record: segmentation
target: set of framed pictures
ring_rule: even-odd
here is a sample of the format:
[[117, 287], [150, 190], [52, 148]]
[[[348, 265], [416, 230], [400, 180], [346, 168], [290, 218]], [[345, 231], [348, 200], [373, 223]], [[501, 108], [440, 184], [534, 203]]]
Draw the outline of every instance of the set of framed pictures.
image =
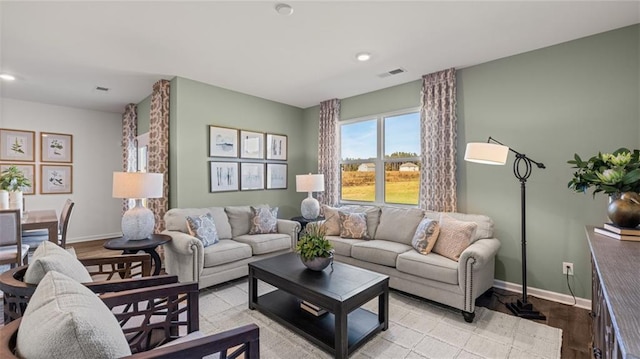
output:
[[[217, 157], [221, 160], [210, 161], [210, 192], [214, 192], [283, 189], [287, 189], [287, 164], [278, 161], [287, 161], [287, 135], [282, 135], [215, 126], [209, 126], [209, 157]], [[228, 161], [232, 158], [239, 158], [239, 161]]]
[[[72, 193], [72, 169], [73, 139], [71, 134], [40, 132], [40, 160], [45, 163], [40, 163], [40, 194], [59, 194]], [[0, 128], [0, 173], [13, 165], [17, 166], [31, 182], [32, 186], [22, 191], [26, 195], [35, 194], [36, 174], [36, 163], [22, 163], [25, 162], [35, 162], [35, 143], [36, 135], [35, 131], [6, 129]]]

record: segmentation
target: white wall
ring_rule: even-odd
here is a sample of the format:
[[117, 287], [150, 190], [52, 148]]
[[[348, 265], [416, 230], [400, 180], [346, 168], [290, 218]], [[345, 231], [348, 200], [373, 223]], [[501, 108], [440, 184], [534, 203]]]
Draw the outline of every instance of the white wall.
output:
[[[112, 237], [121, 235], [120, 225], [121, 221], [121, 200], [111, 198], [112, 180], [112, 172], [121, 169], [121, 115], [119, 114], [79, 109], [3, 98], [0, 107], [0, 127], [5, 128], [36, 131], [36, 195], [25, 196], [25, 210], [54, 209], [59, 214], [66, 199], [70, 198], [76, 203], [70, 221], [67, 241], [71, 242]], [[48, 132], [73, 134], [73, 194], [40, 194], [40, 132]]]

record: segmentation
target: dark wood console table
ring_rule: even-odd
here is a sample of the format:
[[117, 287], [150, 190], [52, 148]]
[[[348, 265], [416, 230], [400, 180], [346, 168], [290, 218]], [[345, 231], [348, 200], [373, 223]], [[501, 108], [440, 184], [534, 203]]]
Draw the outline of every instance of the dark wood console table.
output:
[[640, 242], [628, 241], [622, 241], [594, 233], [593, 226], [587, 226], [586, 231], [591, 252], [592, 266], [592, 305], [593, 327], [592, 338], [593, 354], [596, 359], [603, 358], [636, 358], [640, 358]]

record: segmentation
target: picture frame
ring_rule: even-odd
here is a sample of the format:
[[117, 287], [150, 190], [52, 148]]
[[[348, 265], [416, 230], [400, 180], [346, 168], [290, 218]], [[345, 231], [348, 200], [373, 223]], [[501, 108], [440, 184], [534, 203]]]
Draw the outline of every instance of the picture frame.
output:
[[266, 163], [266, 189], [287, 189], [287, 184], [288, 168], [287, 164], [275, 163]]
[[72, 163], [73, 155], [73, 136], [70, 134], [53, 133], [45, 132], [40, 132], [41, 142], [41, 162], [49, 162]]
[[242, 130], [240, 130], [240, 158], [257, 159], [264, 159], [264, 133]]
[[35, 162], [35, 131], [19, 130], [0, 128], [0, 161], [23, 162]]
[[221, 192], [238, 191], [239, 187], [238, 180], [239, 182], [238, 162], [226, 162], [210, 161], [210, 187], [209, 192], [213, 193], [216, 192]]
[[288, 139], [286, 135], [282, 135], [274, 134], [267, 133], [266, 138], [266, 160], [287, 160], [288, 148]]
[[251, 190], [263, 190], [265, 185], [264, 184], [264, 177], [265, 165], [262, 163], [258, 163], [242, 162], [241, 164], [240, 177], [241, 175], [240, 183], [240, 187], [242, 191]]
[[238, 129], [217, 126], [209, 125], [209, 157], [222, 157], [237, 158], [239, 153], [238, 146]]
[[33, 195], [37, 192], [35, 191], [36, 185], [36, 177], [35, 164], [13, 163], [0, 163], [0, 173], [6, 170], [11, 166], [16, 166], [19, 170], [23, 172], [25, 176], [30, 180], [31, 186], [23, 189], [22, 191], [24, 195]]
[[72, 193], [72, 183], [73, 185], [72, 169], [72, 165], [62, 165], [40, 164], [40, 194], [68, 194]]

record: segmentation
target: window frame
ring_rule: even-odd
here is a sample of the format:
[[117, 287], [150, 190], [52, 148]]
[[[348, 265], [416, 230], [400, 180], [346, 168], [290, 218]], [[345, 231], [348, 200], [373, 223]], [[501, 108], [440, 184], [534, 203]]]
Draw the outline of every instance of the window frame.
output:
[[[340, 175], [339, 202], [343, 204], [376, 205], [391, 205], [401, 207], [406, 207], [417, 208], [419, 204], [420, 193], [418, 193], [418, 203], [414, 205], [410, 204], [394, 203], [385, 201], [385, 164], [397, 162], [418, 162], [423, 166], [421, 155], [421, 148], [418, 148], [418, 157], [412, 157], [387, 159], [385, 156], [385, 145], [384, 141], [385, 137], [385, 120], [389, 117], [394, 117], [411, 113], [417, 113], [420, 117], [420, 107], [413, 107], [399, 110], [369, 115], [344, 120], [337, 122], [337, 138], [339, 158], [338, 164]], [[342, 159], [342, 126], [367, 121], [372, 121], [376, 120], [377, 142], [377, 147], [376, 149], [377, 157], [365, 159], [351, 160], [346, 161]], [[346, 200], [342, 198], [342, 165], [347, 164], [355, 164], [368, 163], [370, 162], [375, 164], [375, 199], [371, 202], [364, 201]]]

